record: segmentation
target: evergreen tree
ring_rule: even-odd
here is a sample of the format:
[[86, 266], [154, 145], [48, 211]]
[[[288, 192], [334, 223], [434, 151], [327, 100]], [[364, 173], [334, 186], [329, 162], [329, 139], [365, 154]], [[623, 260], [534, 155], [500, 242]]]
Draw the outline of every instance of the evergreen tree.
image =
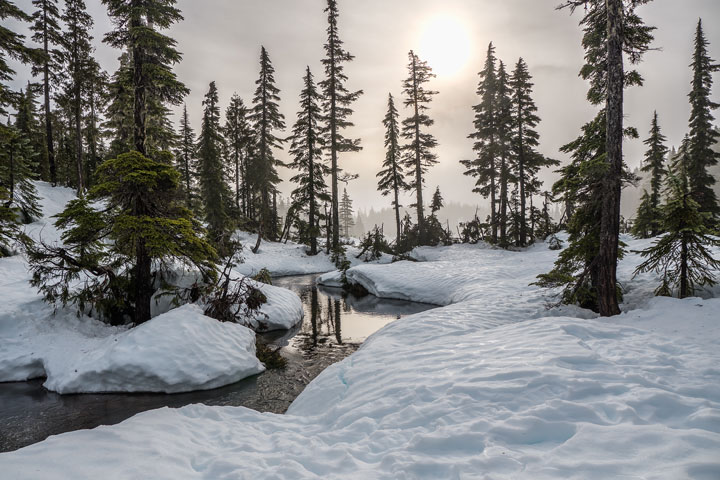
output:
[[106, 120], [103, 126], [110, 139], [108, 150], [108, 158], [114, 158], [123, 153], [133, 149], [134, 119], [133, 111], [134, 107], [133, 75], [131, 59], [127, 53], [122, 53], [118, 59], [119, 67], [111, 77], [107, 86], [107, 107], [105, 111]]
[[662, 215], [660, 210], [661, 192], [663, 181], [667, 173], [665, 166], [665, 159], [669, 151], [663, 143], [667, 140], [662, 134], [659, 125], [657, 111], [653, 117], [649, 138], [644, 143], [648, 146], [642, 171], [650, 174], [651, 193], [645, 191], [638, 209], [632, 233], [641, 238], [647, 238], [656, 236], [661, 233]]
[[331, 201], [332, 247], [336, 251], [339, 247], [339, 201], [338, 180], [341, 170], [339, 166], [339, 153], [354, 152], [361, 150], [359, 139], [351, 139], [344, 136], [341, 131], [354, 125], [348, 120], [353, 111], [350, 105], [362, 95], [362, 90], [356, 91], [349, 91], [346, 85], [347, 77], [344, 64], [353, 60], [354, 56], [344, 49], [343, 42], [339, 36], [338, 19], [339, 15], [337, 0], [327, 0], [327, 6], [324, 11], [328, 17], [327, 40], [324, 46], [326, 56], [322, 61], [325, 71], [326, 77], [320, 84], [324, 99], [323, 106], [327, 123], [326, 127], [328, 139], [327, 144], [331, 160]]
[[511, 78], [514, 129], [512, 138], [514, 159], [512, 163], [515, 178], [517, 179], [519, 192], [519, 239], [518, 246], [527, 246], [528, 240], [526, 199], [537, 191], [531, 187], [537, 181], [537, 174], [541, 168], [559, 164], [556, 160], [549, 159], [536, 151], [539, 144], [539, 135], [536, 129], [540, 121], [535, 103], [532, 97], [532, 77], [524, 60], [520, 58], [517, 63]]
[[700, 208], [700, 212], [706, 212], [710, 214], [709, 225], [716, 225], [720, 215], [720, 205], [713, 189], [716, 179], [708, 171], [709, 167], [716, 165], [720, 159], [720, 153], [713, 148], [720, 138], [720, 133], [713, 125], [714, 117], [711, 112], [720, 106], [710, 99], [712, 84], [712, 73], [720, 71], [720, 64], [716, 64], [709, 56], [707, 49], [709, 44], [705, 37], [700, 19], [697, 26], [695, 41], [695, 47], [691, 66], [693, 71], [692, 88], [689, 95], [691, 107], [689, 151], [690, 159], [688, 167], [689, 189]]
[[72, 102], [72, 110], [75, 142], [76, 182], [78, 192], [81, 196], [85, 189], [83, 151], [83, 140], [82, 129], [84, 102], [83, 94], [88, 88], [91, 66], [94, 62], [92, 55], [93, 48], [91, 43], [92, 37], [89, 32], [93, 25], [92, 17], [87, 13], [85, 4], [83, 0], [66, 0], [62, 19], [67, 26], [67, 30], [63, 35], [61, 41], [63, 48], [63, 58], [66, 68], [69, 73], [65, 87]]
[[88, 86], [85, 95], [85, 101], [87, 108], [84, 120], [84, 136], [87, 147], [84, 178], [88, 187], [94, 186], [94, 175], [97, 168], [105, 157], [105, 145], [103, 141], [104, 134], [101, 125], [101, 119], [106, 106], [108, 79], [107, 74], [96, 61], [92, 61], [87, 73]]
[[224, 142], [221, 132], [218, 93], [215, 82], [211, 82], [208, 91], [203, 100], [204, 111], [201, 129], [196, 147], [199, 167], [199, 180], [204, 214], [208, 227], [208, 231], [211, 241], [222, 253], [226, 253], [225, 248], [229, 226], [226, 208], [230, 195], [225, 181], [222, 157]]
[[498, 174], [497, 161], [499, 146], [499, 141], [497, 103], [496, 99], [498, 87], [495, 48], [490, 42], [483, 70], [479, 74], [480, 80], [476, 94], [480, 97], [480, 103], [473, 107], [475, 114], [474, 123], [475, 131], [468, 136], [475, 141], [473, 149], [476, 153], [476, 158], [471, 160], [462, 160], [461, 163], [466, 167], [465, 175], [477, 178], [474, 191], [486, 198], [490, 197], [490, 221], [492, 232], [491, 242], [498, 243], [498, 222], [496, 217], [497, 207]]
[[[138, 305], [146, 299], [132, 290], [142, 272], [138, 265], [145, 259], [138, 257], [137, 245], [141, 243], [146, 247], [142, 254], [150, 258], [151, 271], [150, 298], [156, 292], [157, 286], [170, 280], [163, 270], [178, 261], [199, 269], [206, 282], [215, 276], [215, 250], [201, 238], [203, 232], [191, 213], [176, 201], [180, 174], [170, 165], [169, 154], [165, 153], [160, 161], [152, 160], [135, 151], [106, 161], [98, 168], [96, 185], [89, 192], [87, 197], [71, 201], [58, 218], [56, 226], [63, 230], [63, 246], [29, 247], [28, 252], [33, 278], [31, 283], [43, 293], [47, 301], [64, 305], [76, 304], [81, 311], [94, 312], [115, 324], [126, 323], [128, 319], [137, 325], [149, 319], [144, 317], [144, 308]], [[102, 209], [97, 209], [90, 202], [102, 202]]]
[[253, 142], [253, 133], [248, 118], [248, 110], [239, 96], [235, 94], [231, 99], [225, 115], [226, 119], [223, 131], [225, 136], [228, 153], [230, 176], [234, 181], [234, 206], [238, 215], [242, 215], [248, 210], [245, 203], [247, 186], [248, 145]]
[[304, 87], [300, 96], [300, 109], [297, 120], [292, 130], [290, 153], [293, 160], [289, 166], [299, 172], [291, 180], [299, 186], [292, 193], [293, 203], [301, 211], [306, 211], [308, 216], [308, 224], [307, 235], [310, 245], [310, 255], [318, 254], [317, 237], [321, 234], [320, 223], [323, 219], [319, 209], [320, 202], [331, 202], [331, 197], [327, 191], [325, 176], [329, 174], [330, 170], [324, 161], [322, 155], [322, 149], [324, 141], [320, 131], [320, 127], [323, 120], [320, 102], [321, 98], [314, 83], [312, 74], [308, 66], [304, 80]]
[[399, 200], [400, 190], [408, 190], [409, 186], [405, 180], [401, 156], [401, 148], [399, 141], [400, 129], [398, 119], [399, 115], [394, 103], [393, 97], [389, 93], [388, 100], [388, 109], [383, 121], [386, 130], [385, 137], [385, 143], [386, 155], [383, 164], [383, 169], [377, 174], [378, 179], [378, 189], [384, 197], [393, 193], [394, 198], [392, 204], [395, 212], [397, 241], [399, 241], [401, 234], [400, 207]]
[[444, 200], [441, 194], [440, 190], [438, 185], [433, 196], [431, 204], [431, 215], [434, 217], [439, 210], [443, 208], [444, 204]]
[[403, 166], [407, 169], [411, 179], [408, 183], [409, 190], [414, 190], [416, 195], [415, 205], [419, 232], [419, 243], [423, 243], [425, 239], [425, 222], [422, 190], [424, 182], [424, 176], [428, 168], [438, 163], [437, 156], [431, 151], [437, 146], [437, 142], [433, 135], [424, 130], [428, 129], [434, 122], [427, 113], [432, 98], [437, 92], [426, 89], [423, 85], [435, 77], [430, 66], [424, 61], [420, 60], [412, 50], [409, 52], [408, 77], [403, 83], [403, 91], [405, 95], [404, 106], [411, 109], [411, 115], [402, 122], [402, 136], [410, 142], [403, 147], [404, 154]]
[[350, 230], [354, 225], [354, 218], [353, 203], [347, 192], [344, 188], [340, 204], [339, 212], [340, 218], [341, 229], [345, 238], [349, 238], [350, 234]]
[[496, 102], [498, 142], [499, 166], [498, 178], [500, 198], [499, 213], [500, 245], [507, 247], [509, 243], [507, 234], [509, 201], [508, 192], [508, 185], [516, 179], [511, 172], [511, 144], [513, 129], [512, 102], [508, 76], [504, 63], [500, 60], [497, 75], [497, 91]]
[[[29, 21], [30, 17], [9, 0], [0, 0], [0, 35], [0, 116], [8, 116], [7, 107], [15, 105], [18, 99], [18, 94], [5, 84], [14, 77], [15, 72], [8, 63], [8, 59], [13, 59], [25, 63], [30, 63], [37, 60], [37, 53], [27, 47], [24, 43], [24, 36], [6, 27], [8, 20]], [[0, 123], [0, 134], [4, 133], [5, 126]]]
[[[147, 133], [148, 95], [159, 103], [179, 104], [187, 93], [186, 87], [178, 81], [171, 66], [181, 60], [181, 55], [175, 48], [175, 41], [157, 30], [166, 29], [183, 17], [175, 5], [175, 0], [102, 0], [108, 9], [108, 14], [117, 28], [105, 36], [105, 41], [116, 48], [127, 49], [131, 58], [133, 113], [133, 146], [144, 160], [147, 153]], [[133, 238], [134, 244], [134, 320], [139, 323], [149, 320], [151, 315], [150, 307], [153, 290], [151, 266], [153, 246], [144, 235], [138, 235]], [[140, 217], [151, 214], [148, 203], [139, 201], [133, 203], [133, 214]], [[143, 169], [148, 170], [164, 166], [160, 161], [150, 161], [155, 164]], [[139, 167], [144, 162], [136, 162]]]
[[565, 303], [578, 303], [587, 308], [592, 308], [604, 316], [619, 314], [619, 291], [616, 277], [617, 261], [623, 254], [619, 240], [620, 214], [620, 195], [623, 182], [629, 179], [622, 160], [622, 135], [637, 137], [635, 130], [623, 128], [623, 87], [642, 84], [642, 77], [635, 71], [624, 71], [623, 53], [629, 56], [631, 63], [639, 63], [652, 40], [652, 27], [646, 27], [634, 9], [647, 1], [599, 0], [571, 0], [562, 5], [573, 10], [579, 6], [587, 7], [581, 23], [584, 28], [583, 45], [586, 51], [585, 62], [580, 75], [589, 82], [588, 100], [595, 105], [606, 105], [593, 121], [583, 127], [583, 135], [562, 149], [573, 154], [573, 163], [561, 170], [563, 177], [554, 187], [553, 192], [575, 208], [573, 215], [567, 222], [571, 245], [562, 252], [552, 272], [540, 276], [540, 285], [565, 287], [562, 298]]
[[30, 30], [33, 32], [32, 41], [41, 44], [44, 55], [40, 62], [33, 65], [32, 74], [37, 75], [42, 73], [43, 96], [44, 98], [43, 105], [45, 128], [46, 161], [49, 170], [48, 174], [50, 182], [55, 186], [57, 179], [50, 99], [53, 88], [60, 83], [59, 76], [62, 60], [59, 47], [62, 42], [61, 29], [59, 24], [60, 16], [56, 0], [33, 0], [32, 4], [37, 8], [32, 16], [33, 23]]
[[34, 178], [41, 178], [42, 169], [39, 165], [42, 160], [44, 151], [44, 140], [42, 131], [37, 116], [35, 93], [37, 86], [28, 82], [26, 89], [20, 92], [16, 106], [17, 111], [16, 116], [15, 126], [19, 133], [28, 143], [29, 152], [33, 159], [34, 169], [32, 173]]
[[277, 238], [278, 229], [277, 220], [277, 212], [271, 201], [271, 196], [275, 198], [277, 191], [277, 185], [280, 181], [276, 167], [282, 163], [274, 156], [273, 148], [280, 148], [284, 140], [275, 135], [275, 130], [281, 130], [285, 128], [284, 117], [279, 111], [279, 90], [275, 85], [274, 70], [266, 49], [262, 46], [260, 60], [260, 76], [256, 83], [257, 87], [253, 100], [253, 107], [249, 118], [253, 123], [256, 134], [257, 150], [252, 162], [253, 184], [260, 198], [259, 227], [258, 240], [254, 251], [257, 252], [261, 238], [265, 235], [272, 240]]
[[656, 295], [672, 296], [676, 292], [681, 299], [694, 295], [698, 288], [717, 284], [716, 273], [720, 268], [720, 262], [713, 257], [709, 247], [720, 247], [720, 240], [713, 236], [707, 226], [707, 221], [710, 216], [710, 212], [702, 212], [699, 204], [695, 201], [690, 186], [688, 171], [693, 162], [690, 149], [691, 143], [686, 138], [674, 171], [668, 175], [669, 191], [667, 202], [662, 208], [664, 230], [668, 232], [640, 254], [647, 259], [637, 267], [635, 274], [652, 271], [662, 275], [662, 282], [656, 291]]
[[[16, 120], [15, 125], [7, 127], [0, 132], [0, 186], [4, 191], [5, 201], [1, 209], [11, 211], [15, 217], [27, 223], [40, 217], [36, 187], [32, 182], [36, 177], [35, 172], [36, 168], [37, 154], [33, 149], [30, 141], [21, 131]], [[9, 217], [10, 213], [1, 213], [2, 217]]]

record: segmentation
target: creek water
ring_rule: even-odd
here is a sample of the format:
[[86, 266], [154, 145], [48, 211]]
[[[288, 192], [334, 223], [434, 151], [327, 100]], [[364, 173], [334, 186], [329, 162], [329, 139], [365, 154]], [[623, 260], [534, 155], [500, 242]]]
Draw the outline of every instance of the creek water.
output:
[[273, 284], [296, 292], [302, 300], [305, 316], [303, 323], [291, 331], [272, 332], [260, 335], [260, 341], [279, 349], [288, 364], [284, 369], [274, 369], [218, 389], [177, 394], [88, 394], [60, 395], [44, 389], [42, 379], [23, 382], [0, 383], [0, 452], [15, 450], [43, 440], [49, 436], [75, 430], [115, 424], [143, 411], [164, 407], [176, 408], [195, 403], [224, 406], [243, 406], [264, 412], [284, 413], [309, 382], [327, 367], [351, 354], [370, 335], [388, 323], [400, 317], [428, 310], [434, 306], [398, 300], [382, 299], [370, 295], [359, 298], [352, 295], [343, 295], [342, 291], [315, 286], [318, 275], [273, 278]]

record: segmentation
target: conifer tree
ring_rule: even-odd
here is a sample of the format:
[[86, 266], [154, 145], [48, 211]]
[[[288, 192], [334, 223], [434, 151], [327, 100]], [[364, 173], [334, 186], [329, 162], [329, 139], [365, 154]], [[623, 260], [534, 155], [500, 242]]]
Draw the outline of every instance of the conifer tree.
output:
[[32, 147], [31, 142], [18, 127], [18, 118], [23, 118], [17, 115], [15, 125], [6, 127], [0, 134], [0, 185], [5, 191], [6, 199], [2, 208], [11, 210], [16, 217], [20, 217], [25, 222], [29, 222], [40, 217], [37, 192], [32, 180], [36, 179], [36, 170], [37, 154]]
[[346, 63], [353, 60], [354, 56], [344, 49], [343, 42], [340, 38], [338, 23], [339, 12], [336, 0], [327, 0], [327, 6], [324, 11], [328, 17], [327, 40], [324, 46], [326, 56], [322, 61], [325, 71], [326, 78], [320, 83], [324, 99], [323, 106], [326, 119], [327, 147], [329, 151], [331, 162], [331, 198], [332, 249], [337, 250], [339, 246], [339, 198], [338, 181], [341, 170], [339, 166], [339, 154], [347, 152], [358, 152], [361, 148], [359, 139], [353, 139], [345, 137], [342, 131], [354, 125], [348, 120], [353, 111], [350, 106], [363, 94], [362, 90], [350, 91], [346, 85], [348, 78], [344, 71]]
[[330, 170], [324, 161], [322, 154], [324, 140], [321, 134], [321, 123], [323, 119], [321, 105], [321, 97], [317, 90], [309, 66], [304, 79], [304, 87], [300, 96], [300, 110], [292, 132], [290, 154], [293, 160], [289, 167], [299, 171], [291, 180], [299, 186], [292, 192], [293, 204], [298, 206], [298, 210], [307, 212], [308, 218], [308, 229], [307, 233], [310, 246], [310, 255], [318, 254], [317, 237], [321, 234], [320, 223], [323, 218], [319, 208], [320, 202], [331, 202], [331, 197], [327, 191], [325, 176], [329, 174]]
[[349, 196], [346, 189], [344, 189], [343, 194], [341, 198], [339, 211], [340, 219], [341, 229], [345, 238], [349, 238], [350, 234], [350, 228], [354, 226], [354, 220], [353, 201]]
[[43, 105], [45, 128], [46, 159], [49, 171], [48, 173], [50, 181], [54, 186], [57, 182], [57, 178], [50, 102], [52, 90], [60, 83], [59, 76], [62, 61], [59, 47], [62, 42], [61, 30], [59, 22], [60, 16], [56, 0], [33, 0], [32, 4], [37, 8], [32, 16], [33, 23], [30, 29], [33, 33], [32, 40], [40, 45], [44, 54], [41, 61], [33, 65], [32, 74], [37, 75], [42, 73], [43, 97]]
[[280, 90], [275, 86], [274, 69], [266, 49], [262, 46], [260, 60], [260, 75], [256, 83], [257, 87], [253, 100], [253, 107], [249, 118], [253, 123], [256, 136], [257, 152], [252, 161], [253, 183], [261, 202], [259, 214], [259, 222], [258, 241], [253, 251], [257, 252], [261, 238], [265, 235], [272, 240], [277, 238], [278, 229], [277, 220], [277, 213], [271, 202], [271, 195], [273, 199], [277, 193], [277, 185], [280, 181], [277, 170], [277, 166], [282, 164], [276, 159], [273, 149], [280, 148], [285, 140], [275, 135], [275, 131], [285, 129], [284, 116], [279, 112]]
[[712, 111], [720, 106], [710, 99], [713, 80], [712, 74], [720, 70], [720, 64], [716, 64], [709, 56], [707, 49], [709, 44], [703, 32], [702, 20], [699, 20], [696, 31], [693, 59], [691, 66], [693, 71], [692, 88], [689, 95], [691, 107], [689, 146], [690, 161], [688, 167], [689, 188], [695, 201], [699, 205], [700, 211], [710, 213], [709, 224], [716, 226], [720, 216], [720, 205], [713, 189], [716, 179], [708, 172], [708, 168], [716, 165], [720, 159], [720, 153], [713, 148], [720, 138], [720, 134], [713, 124], [714, 118]]
[[[0, 0], [0, 43], [0, 116], [4, 117], [8, 115], [7, 107], [14, 105], [18, 99], [17, 92], [13, 91], [6, 83], [13, 78], [15, 72], [8, 62], [9, 58], [23, 63], [31, 63], [37, 60], [37, 53], [24, 44], [24, 36], [10, 29], [8, 20], [29, 21], [30, 17], [12, 2], [8, 0]], [[0, 123], [0, 134], [7, 128]]]
[[499, 166], [498, 176], [499, 188], [499, 221], [500, 238], [499, 242], [501, 246], [507, 247], [509, 243], [507, 234], [509, 201], [508, 185], [516, 179], [511, 172], [511, 144], [513, 129], [512, 102], [508, 75], [504, 64], [501, 60], [498, 65], [497, 82], [497, 91], [496, 102], [498, 142]]
[[20, 92], [16, 106], [16, 116], [15, 127], [27, 143], [34, 167], [32, 174], [34, 179], [42, 178], [42, 169], [39, 163], [42, 161], [44, 149], [44, 139], [37, 116], [35, 93], [37, 86], [28, 82], [26, 89]]
[[94, 174], [98, 166], [105, 157], [104, 133], [101, 124], [101, 119], [107, 103], [107, 94], [108, 78], [107, 74], [100, 66], [97, 62], [93, 61], [88, 71], [88, 86], [85, 100], [87, 107], [87, 111], [84, 120], [85, 140], [87, 147], [84, 178], [88, 187], [91, 187], [94, 183]]
[[226, 243], [229, 224], [226, 206], [229, 199], [229, 193], [224, 174], [222, 155], [224, 140], [221, 133], [218, 92], [214, 81], [209, 84], [209, 89], [204, 98], [203, 103], [204, 110], [201, 130], [196, 147], [199, 167], [199, 181], [201, 189], [204, 216], [208, 226], [208, 231], [211, 241], [222, 253], [226, 253], [223, 247]]
[[492, 233], [491, 241], [496, 244], [498, 240], [497, 201], [498, 185], [498, 165], [499, 135], [497, 123], [497, 103], [496, 99], [498, 87], [495, 48], [491, 42], [488, 48], [487, 55], [483, 70], [479, 74], [480, 80], [476, 94], [480, 97], [480, 103], [472, 107], [475, 113], [474, 122], [475, 131], [468, 136], [475, 141], [473, 149], [476, 153], [476, 158], [471, 160], [462, 160], [461, 163], [466, 167], [465, 175], [477, 178], [473, 191], [480, 194], [486, 198], [490, 197], [490, 221]]
[[416, 197], [415, 205], [419, 232], [419, 243], [423, 243], [425, 239], [425, 222], [422, 189], [425, 180], [424, 176], [428, 169], [437, 163], [437, 156], [431, 151], [437, 146], [437, 142], [433, 135], [425, 131], [435, 123], [427, 113], [432, 98], [437, 92], [426, 89], [424, 85], [435, 77], [430, 66], [424, 61], [420, 60], [412, 50], [409, 52], [408, 77], [403, 83], [403, 91], [405, 95], [404, 106], [411, 109], [411, 115], [402, 122], [402, 136], [410, 142], [403, 146], [403, 165], [407, 170], [411, 180], [408, 183], [409, 190], [414, 190]]
[[650, 174], [650, 181], [651, 193], [645, 191], [638, 209], [632, 233], [641, 238], [647, 238], [660, 235], [662, 226], [662, 216], [660, 209], [662, 184], [667, 173], [665, 166], [665, 160], [669, 151], [664, 144], [666, 138], [662, 135], [659, 124], [657, 111], [653, 117], [649, 138], [643, 142], [648, 146], [642, 171]]
[[63, 58], [66, 68], [69, 73], [65, 87], [72, 102], [72, 109], [75, 143], [75, 154], [76, 184], [78, 192], [81, 196], [85, 189], [83, 151], [83, 141], [82, 128], [84, 104], [83, 93], [87, 90], [91, 66], [94, 62], [92, 55], [92, 37], [89, 32], [93, 25], [92, 17], [87, 13], [85, 4], [83, 0], [66, 0], [62, 18], [68, 29], [62, 36]]
[[439, 186], [437, 186], [432, 198], [431, 207], [431, 214], [434, 218], [438, 211], [444, 207], [444, 200], [442, 196], [440, 191]]
[[248, 118], [248, 110], [241, 98], [236, 94], [231, 97], [230, 103], [225, 113], [225, 122], [223, 131], [228, 152], [229, 170], [230, 176], [234, 181], [234, 204], [237, 214], [241, 215], [248, 210], [245, 203], [248, 178], [247, 166], [248, 162], [248, 145], [253, 142], [253, 133]]
[[388, 94], [388, 109], [383, 121], [386, 130], [385, 135], [385, 143], [386, 155], [383, 164], [383, 169], [377, 174], [378, 179], [378, 189], [384, 197], [391, 194], [394, 196], [392, 204], [395, 212], [396, 226], [396, 238], [398, 242], [401, 235], [401, 226], [399, 197], [400, 191], [409, 189], [407, 182], [405, 181], [401, 155], [401, 147], [399, 141], [400, 129], [398, 119], [399, 115], [394, 103], [393, 94]]
[[662, 282], [656, 291], [656, 295], [671, 296], [676, 293], [681, 299], [691, 296], [701, 287], [717, 284], [716, 273], [720, 268], [720, 261], [713, 257], [710, 247], [720, 247], [720, 240], [713, 236], [707, 225], [707, 220], [711, 216], [709, 212], [702, 212], [690, 189], [688, 171], [693, 162], [690, 149], [691, 141], [686, 137], [675, 166], [668, 178], [669, 189], [667, 202], [662, 208], [663, 228], [667, 233], [640, 254], [647, 259], [637, 267], [636, 274], [651, 271], [661, 274]]
[[[623, 129], [623, 87], [642, 84], [642, 77], [635, 71], [624, 71], [623, 53], [628, 55], [631, 63], [639, 63], [652, 40], [652, 27], [646, 27], [634, 8], [648, 1], [601, 0], [571, 0], [562, 5], [573, 10], [580, 6], [586, 7], [581, 24], [584, 28], [583, 45], [586, 51], [585, 62], [580, 75], [589, 82], [588, 100], [594, 105], [605, 105], [593, 121], [583, 127], [583, 135], [562, 150], [573, 153], [573, 163], [561, 170], [564, 177], [554, 186], [554, 193], [562, 196], [566, 203], [574, 206], [575, 210], [568, 223], [570, 246], [562, 252], [552, 272], [540, 276], [540, 283], [549, 286], [564, 285], [563, 301], [594, 309], [604, 316], [619, 314], [619, 293], [616, 276], [617, 262], [623, 253], [619, 242], [620, 212], [620, 195], [623, 182], [629, 179], [622, 158], [622, 136], [638, 136], [633, 129]], [[605, 145], [598, 143], [601, 138]]]
[[[156, 166], [145, 166], [144, 162], [147, 152], [147, 137], [148, 95], [159, 103], [179, 104], [187, 93], [186, 87], [178, 81], [171, 65], [180, 61], [181, 55], [175, 48], [175, 41], [157, 30], [167, 28], [183, 18], [180, 12], [175, 6], [175, 0], [102, 0], [108, 9], [108, 14], [117, 27], [105, 36], [105, 42], [116, 48], [128, 50], [132, 76], [132, 90], [133, 146], [143, 159], [130, 165], [149, 170]], [[141, 323], [150, 319], [151, 315], [150, 307], [153, 290], [151, 266], [153, 245], [142, 234], [134, 237], [134, 310], [134, 321]], [[149, 204], [139, 201], [133, 204], [133, 213], [139, 217], [150, 215]], [[154, 164], [160, 165], [160, 161], [150, 160]]]
[[513, 72], [511, 80], [513, 111], [513, 135], [512, 139], [514, 156], [512, 168], [518, 184], [519, 194], [519, 239], [518, 246], [526, 246], [528, 242], [527, 217], [526, 199], [535, 192], [531, 185], [537, 182], [537, 174], [541, 168], [560, 163], [542, 155], [536, 150], [539, 144], [539, 135], [536, 129], [540, 121], [535, 103], [532, 97], [532, 77], [524, 60], [520, 57]]

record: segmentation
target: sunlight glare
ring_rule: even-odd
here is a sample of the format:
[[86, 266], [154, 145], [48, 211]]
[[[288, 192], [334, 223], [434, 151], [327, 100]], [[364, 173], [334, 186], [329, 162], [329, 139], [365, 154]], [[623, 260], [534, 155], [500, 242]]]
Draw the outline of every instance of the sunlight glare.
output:
[[436, 16], [428, 21], [423, 29], [418, 53], [422, 60], [426, 60], [438, 76], [451, 76], [460, 72], [469, 62], [471, 51], [471, 40], [466, 26], [456, 18], [451, 16]]

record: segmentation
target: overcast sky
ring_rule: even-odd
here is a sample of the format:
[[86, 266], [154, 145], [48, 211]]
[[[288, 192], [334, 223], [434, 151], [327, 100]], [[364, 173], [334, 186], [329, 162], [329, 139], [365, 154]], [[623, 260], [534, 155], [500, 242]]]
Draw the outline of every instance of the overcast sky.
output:
[[[357, 57], [347, 68], [348, 87], [366, 92], [355, 105], [355, 128], [347, 134], [362, 138], [363, 151], [341, 156], [341, 167], [361, 176], [347, 188], [358, 208], [385, 207], [390, 201], [377, 193], [375, 175], [384, 159], [382, 122], [388, 93], [401, 96], [401, 81], [406, 77], [407, 52], [412, 49], [431, 62], [456, 64], [440, 68], [430, 87], [439, 91], [429, 111], [436, 123], [432, 130], [439, 142], [437, 152], [440, 163], [429, 172], [426, 189], [433, 190], [438, 184], [446, 200], [474, 204], [486, 202], [471, 192], [474, 181], [464, 176], [458, 160], [471, 157], [472, 105], [478, 102], [475, 91], [489, 41], [495, 43], [498, 57], [512, 68], [522, 55], [534, 78], [536, 99], [540, 117], [541, 151], [547, 155], [565, 161], [558, 147], [577, 137], [581, 125], [593, 117], [595, 110], [585, 101], [586, 85], [577, 75], [583, 61], [579, 23], [582, 14], [554, 10], [560, 0], [340, 0], [340, 33], [349, 51]], [[274, 65], [288, 131], [294, 121], [305, 66], [309, 64], [318, 81], [322, 76], [321, 64], [326, 24], [323, 0], [178, 0], [185, 19], [170, 30], [185, 58], [176, 68], [179, 78], [192, 90], [186, 101], [195, 129], [199, 131], [202, 99], [211, 81], [216, 80], [223, 109], [235, 91], [249, 104], [257, 79], [260, 45], [266, 46]], [[720, 61], [720, 0], [656, 0], [639, 11], [648, 24], [658, 27], [654, 47], [661, 49], [649, 53], [639, 68], [646, 81], [645, 87], [630, 89], [626, 94], [627, 123], [637, 127], [645, 139], [653, 109], [658, 109], [662, 129], [673, 146], [678, 144], [687, 130], [691, 56], [694, 31], [698, 18], [703, 18], [712, 57]], [[111, 26], [100, 0], [85, 0], [95, 20], [95, 38], [99, 63], [111, 73], [117, 68], [118, 52], [99, 42]], [[626, 161], [632, 166], [638, 165], [645, 149], [640, 140], [626, 143]], [[28, 81], [27, 69], [19, 69], [16, 86]], [[29, 12], [31, 0], [20, 0], [15, 3]], [[288, 194], [293, 187], [285, 181], [280, 190]], [[712, 98], [720, 100], [720, 86], [715, 87]], [[281, 175], [287, 180], [292, 174], [286, 170]]]

